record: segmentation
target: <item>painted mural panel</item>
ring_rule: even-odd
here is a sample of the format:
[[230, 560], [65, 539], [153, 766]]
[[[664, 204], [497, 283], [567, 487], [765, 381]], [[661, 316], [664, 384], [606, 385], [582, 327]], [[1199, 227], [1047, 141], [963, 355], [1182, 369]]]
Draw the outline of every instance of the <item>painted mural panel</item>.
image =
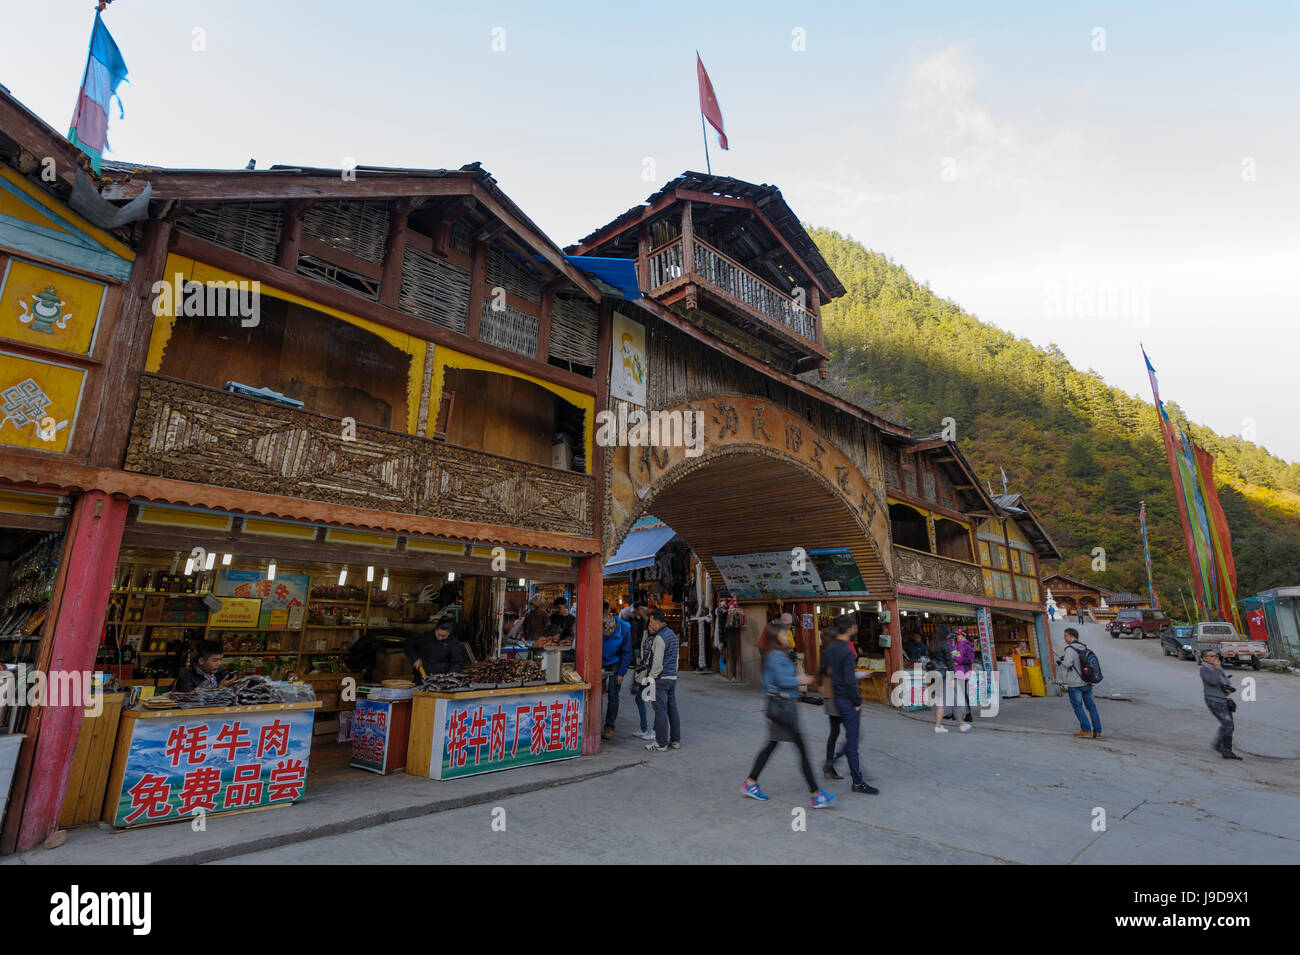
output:
[[74, 431], [85, 375], [82, 369], [51, 362], [40, 361], [0, 351], [0, 443], [15, 446], [62, 453], [67, 451]]
[[0, 335], [26, 343], [79, 354], [90, 354], [107, 287], [102, 283], [17, 259], [11, 259], [0, 281]]

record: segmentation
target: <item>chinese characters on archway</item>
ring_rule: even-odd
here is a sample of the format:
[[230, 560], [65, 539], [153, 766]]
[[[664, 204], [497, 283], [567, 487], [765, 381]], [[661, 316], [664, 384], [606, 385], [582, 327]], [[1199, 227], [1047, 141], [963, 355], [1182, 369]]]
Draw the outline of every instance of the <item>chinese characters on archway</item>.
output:
[[483, 771], [513, 764], [579, 755], [582, 747], [582, 701], [579, 693], [569, 696], [526, 700], [514, 697], [449, 706], [446, 739], [446, 768], [453, 773], [459, 770]]
[[117, 824], [129, 825], [190, 815], [198, 811], [217, 812], [271, 805], [300, 799], [305, 786], [310, 739], [310, 712], [307, 720], [286, 714], [263, 720], [251, 715], [223, 720], [184, 721], [168, 725], [138, 724], [123, 779]]

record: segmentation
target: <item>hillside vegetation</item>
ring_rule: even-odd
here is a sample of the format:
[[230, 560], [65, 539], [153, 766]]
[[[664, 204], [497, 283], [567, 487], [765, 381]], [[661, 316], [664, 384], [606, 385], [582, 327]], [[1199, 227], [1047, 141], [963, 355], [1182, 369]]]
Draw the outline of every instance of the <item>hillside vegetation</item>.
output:
[[[1163, 607], [1182, 618], [1184, 602], [1193, 610], [1188, 569], [1172, 486], [1153, 406], [1106, 384], [1096, 372], [1076, 370], [1054, 344], [1045, 349], [981, 321], [916, 282], [904, 268], [834, 231], [811, 229], [814, 240], [848, 293], [823, 309], [827, 345], [832, 354], [830, 389], [923, 434], [940, 431], [943, 417], [956, 419], [958, 443], [979, 473], [1001, 493], [1000, 465], [1006, 471], [1009, 491], [1024, 493], [1065, 554], [1060, 570], [1113, 590], [1146, 592], [1138, 514], [1139, 500], [1146, 500], [1154, 582]], [[1215, 456], [1220, 498], [1232, 532], [1240, 599], [1270, 587], [1300, 584], [1300, 464], [1288, 464], [1252, 443], [1190, 423], [1190, 433]], [[1092, 571], [1094, 547], [1106, 549], [1106, 570]], [[1170, 414], [1183, 414], [1165, 395]]]

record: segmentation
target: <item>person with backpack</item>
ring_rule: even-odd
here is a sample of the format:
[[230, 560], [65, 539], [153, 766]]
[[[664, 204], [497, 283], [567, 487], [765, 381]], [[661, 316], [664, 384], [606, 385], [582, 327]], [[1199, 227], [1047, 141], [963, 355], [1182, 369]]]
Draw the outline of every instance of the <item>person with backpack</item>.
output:
[[[838, 619], [832, 628], [833, 638], [823, 654], [822, 672], [830, 678], [832, 689], [831, 707], [838, 715], [846, 736], [842, 753], [847, 756], [853, 791], [865, 794], [878, 794], [879, 790], [866, 783], [860, 767], [859, 754], [859, 742], [861, 699], [856, 676], [856, 652], [851, 641], [857, 630], [856, 620], [847, 615]], [[831, 753], [832, 743], [828, 742], [828, 761], [823, 771], [832, 778], [840, 778], [834, 771], [835, 754]], [[832, 734], [839, 729], [833, 725]]]
[[1068, 691], [1070, 702], [1081, 728], [1074, 736], [1083, 738], [1101, 739], [1101, 721], [1094, 701], [1093, 686], [1101, 681], [1100, 667], [1095, 653], [1080, 641], [1077, 629], [1070, 627], [1065, 629], [1064, 636], [1067, 645], [1063, 653], [1058, 659], [1057, 683]]
[[824, 808], [836, 800], [835, 796], [826, 792], [818, 787], [809, 762], [805, 744], [800, 733], [796, 701], [801, 688], [813, 682], [813, 676], [797, 675], [792, 655], [792, 644], [789, 630], [781, 630], [774, 638], [775, 642], [765, 656], [763, 674], [769, 735], [769, 740], [757, 755], [749, 776], [745, 781], [742, 794], [761, 801], [770, 798], [759, 788], [758, 777], [772, 752], [780, 741], [793, 742], [799, 752], [802, 772], [809, 789], [812, 809]]

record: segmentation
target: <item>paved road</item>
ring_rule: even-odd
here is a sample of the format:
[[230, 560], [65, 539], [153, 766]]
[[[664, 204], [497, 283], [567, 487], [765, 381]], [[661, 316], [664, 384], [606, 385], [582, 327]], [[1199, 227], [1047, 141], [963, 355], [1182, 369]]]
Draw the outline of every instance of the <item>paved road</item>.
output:
[[[864, 707], [864, 760], [881, 796], [850, 794], [846, 781], [826, 786], [841, 797], [830, 810], [797, 814], [806, 801], [792, 746], [779, 746], [761, 780], [773, 799], [765, 804], [741, 797], [739, 787], [764, 736], [761, 699], [753, 689], [726, 685], [713, 676], [684, 674], [680, 694], [685, 746], [665, 754], [645, 754], [632, 736], [635, 709], [624, 706], [618, 737], [606, 745], [641, 762], [587, 781], [238, 857], [228, 863], [292, 863], [338, 860], [369, 863], [763, 862], [812, 861], [851, 863], [1293, 863], [1300, 848], [1300, 798], [1295, 795], [1299, 750], [1293, 729], [1300, 714], [1300, 680], [1288, 675], [1232, 670], [1234, 681], [1257, 680], [1257, 700], [1240, 705], [1238, 741], [1244, 762], [1226, 762], [1208, 748], [1216, 725], [1202, 702], [1195, 664], [1162, 657], [1156, 640], [1112, 640], [1096, 625], [1084, 625], [1082, 637], [1100, 653], [1106, 679], [1102, 689], [1125, 699], [1100, 701], [1104, 741], [1072, 738], [1077, 725], [1064, 698], [1007, 700], [996, 718], [977, 719], [973, 733], [936, 735], [925, 713], [907, 714], [872, 705]], [[814, 750], [824, 745], [826, 721], [821, 708], [801, 707], [802, 726]], [[1052, 631], [1058, 649], [1064, 625], [1059, 620]]]

